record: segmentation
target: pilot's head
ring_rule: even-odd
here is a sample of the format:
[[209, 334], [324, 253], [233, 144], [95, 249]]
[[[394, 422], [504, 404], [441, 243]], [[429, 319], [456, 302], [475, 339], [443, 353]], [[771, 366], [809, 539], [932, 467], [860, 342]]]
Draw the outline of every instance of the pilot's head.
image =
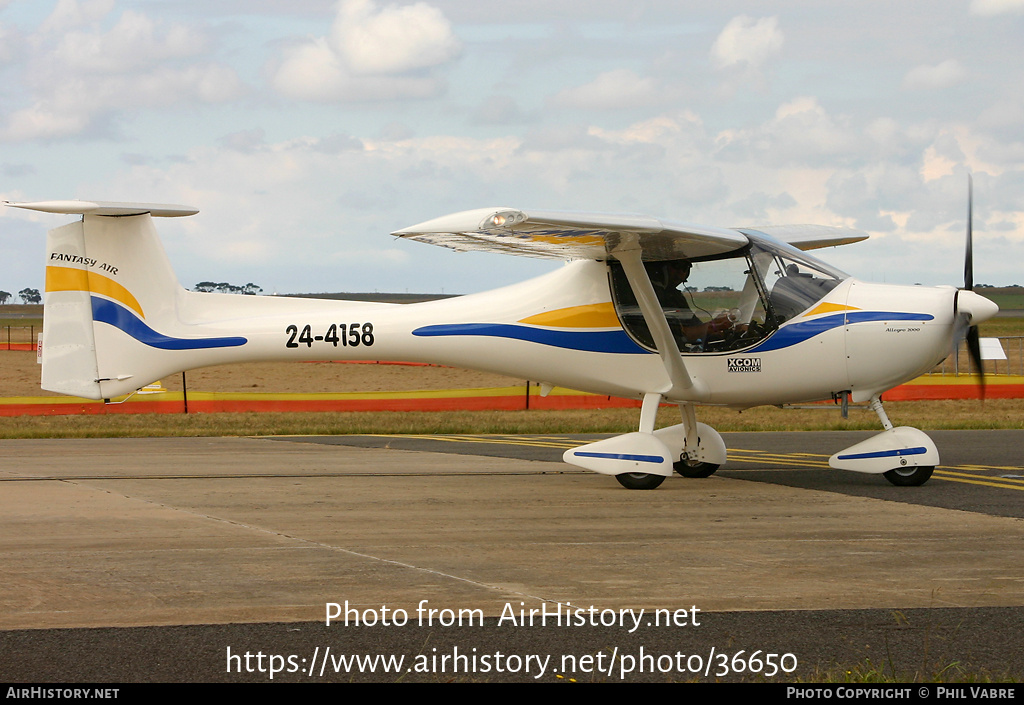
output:
[[691, 263], [686, 260], [675, 260], [667, 263], [666, 268], [666, 274], [669, 280], [679, 283], [685, 282], [690, 274], [691, 268]]

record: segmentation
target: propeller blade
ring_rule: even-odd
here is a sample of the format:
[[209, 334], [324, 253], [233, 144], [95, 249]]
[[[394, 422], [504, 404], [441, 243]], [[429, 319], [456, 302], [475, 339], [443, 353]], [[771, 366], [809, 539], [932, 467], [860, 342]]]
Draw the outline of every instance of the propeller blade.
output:
[[953, 304], [954, 317], [951, 354], [957, 355], [960, 341], [965, 340], [970, 359], [979, 376], [980, 396], [984, 400], [985, 390], [984, 369], [981, 353], [979, 323], [988, 320], [998, 311], [998, 307], [991, 301], [973, 292], [965, 290], [957, 290], [954, 295]]
[[973, 291], [973, 244], [972, 240], [973, 220], [973, 177], [968, 173], [968, 209], [967, 218], [966, 241], [964, 282], [964, 290]]
[[984, 399], [985, 394], [984, 370], [981, 356], [979, 331], [977, 326], [971, 326], [967, 332], [966, 339], [968, 351], [970, 355], [971, 360], [974, 364], [978, 374], [981, 398]]
[[[961, 340], [966, 340], [969, 357], [978, 373], [981, 399], [985, 397], [984, 371], [980, 347], [980, 335], [978, 326], [970, 324], [990, 319], [998, 311], [997, 307], [987, 299], [983, 299], [973, 292], [973, 176], [968, 173], [968, 203], [964, 279], [964, 289], [957, 291], [954, 297], [954, 314], [953, 349], [955, 354]], [[962, 292], [971, 292], [962, 295]]]
[[966, 339], [970, 326], [970, 319], [968, 315], [959, 311], [957, 304], [959, 290], [954, 297], [954, 316], [953, 333], [951, 341], [951, 345], [950, 354], [955, 355], [959, 348], [960, 342]]

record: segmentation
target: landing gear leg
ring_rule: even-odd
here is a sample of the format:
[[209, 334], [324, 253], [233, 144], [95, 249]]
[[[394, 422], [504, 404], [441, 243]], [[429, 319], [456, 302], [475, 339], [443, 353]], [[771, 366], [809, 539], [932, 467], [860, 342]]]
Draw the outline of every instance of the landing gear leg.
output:
[[878, 416], [885, 430], [890, 430], [894, 428], [884, 409], [879, 395], [875, 395], [871, 400], [869, 406]]
[[679, 460], [673, 463], [673, 470], [683, 477], [692, 478], [706, 478], [715, 473], [720, 466], [720, 463], [709, 462], [699, 459], [700, 439], [694, 406], [690, 404], [682, 403], [680, 407], [682, 419], [682, 424], [686, 432], [686, 441]]
[[727, 453], [724, 442], [719, 434], [710, 426], [696, 421], [694, 404], [680, 403], [682, 423], [655, 431], [654, 435], [663, 441], [672, 450], [676, 459], [673, 463], [673, 470], [685, 478], [703, 478], [712, 475], [726, 460]]

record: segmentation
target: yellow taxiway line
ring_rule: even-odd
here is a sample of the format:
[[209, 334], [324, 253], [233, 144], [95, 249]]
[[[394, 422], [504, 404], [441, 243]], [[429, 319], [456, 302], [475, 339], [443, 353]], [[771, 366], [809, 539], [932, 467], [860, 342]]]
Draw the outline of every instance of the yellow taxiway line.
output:
[[[973, 465], [938, 467], [932, 477], [946, 481], [1005, 489], [1024, 490], [1024, 468], [1012, 466], [987, 466]], [[365, 434], [376, 437], [402, 438], [465, 443], [492, 444], [570, 449], [579, 445], [580, 441], [558, 436], [466, 435], [386, 434]], [[807, 468], [828, 468], [827, 455], [803, 452], [793, 453], [777, 453], [753, 449], [729, 449], [728, 456], [730, 461], [742, 463], [755, 463], [771, 465]], [[1022, 478], [996, 477], [978, 474], [987, 471], [1020, 473]]]

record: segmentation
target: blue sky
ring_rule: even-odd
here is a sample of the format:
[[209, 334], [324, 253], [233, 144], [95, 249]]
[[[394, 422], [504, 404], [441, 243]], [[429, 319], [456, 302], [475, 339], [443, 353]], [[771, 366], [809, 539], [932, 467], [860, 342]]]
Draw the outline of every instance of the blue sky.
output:
[[[164, 242], [184, 286], [204, 280], [257, 283], [268, 292], [366, 291], [473, 292], [543, 273], [558, 264], [505, 256], [462, 253], [395, 240], [388, 232], [447, 213], [483, 206], [636, 213], [724, 227], [804, 222], [859, 227], [873, 235], [869, 242], [819, 253], [824, 259], [861, 278], [892, 283], [961, 284], [967, 172], [975, 178], [975, 281], [1002, 285], [1024, 280], [1024, 0], [930, 0], [926, 2], [666, 2], [441, 0], [415, 3], [300, 0], [235, 1], [0, 0], [0, 200], [96, 199], [182, 203], [200, 208], [200, 215], [159, 223]], [[42, 288], [43, 233], [68, 218], [3, 208], [0, 212], [0, 289]]]

